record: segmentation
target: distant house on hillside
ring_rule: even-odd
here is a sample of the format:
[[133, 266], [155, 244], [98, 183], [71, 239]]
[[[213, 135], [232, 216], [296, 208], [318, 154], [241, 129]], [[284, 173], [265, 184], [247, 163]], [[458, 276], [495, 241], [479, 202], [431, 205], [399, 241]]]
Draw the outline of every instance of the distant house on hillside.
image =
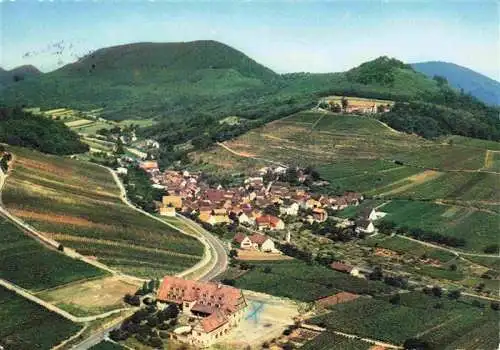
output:
[[359, 219], [355, 221], [356, 229], [355, 227], [355, 231], [358, 233], [366, 233], [370, 234], [374, 232], [375, 232], [375, 226], [374, 226], [372, 221], [370, 220], [363, 219]]
[[349, 274], [353, 276], [358, 276], [361, 274], [360, 273], [359, 269], [350, 265], [344, 263], [338, 262], [333, 262], [330, 266], [333, 270]]
[[377, 211], [375, 208], [364, 208], [361, 212], [359, 216], [359, 217], [367, 220], [374, 221], [384, 217], [386, 214], [387, 213]]

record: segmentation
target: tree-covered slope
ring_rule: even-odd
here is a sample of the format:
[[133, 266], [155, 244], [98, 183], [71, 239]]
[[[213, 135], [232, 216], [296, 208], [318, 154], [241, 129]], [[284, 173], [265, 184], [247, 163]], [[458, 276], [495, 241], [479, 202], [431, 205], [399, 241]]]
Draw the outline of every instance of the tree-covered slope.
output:
[[57, 122], [47, 118], [30, 114], [23, 111], [19, 108], [6, 108], [0, 107], [0, 142], [4, 142], [12, 145], [16, 145], [35, 149], [41, 152], [62, 155], [80, 153], [88, 151], [88, 145], [81, 142], [79, 136], [62, 123]]
[[5, 89], [2, 96], [6, 103], [54, 108], [64, 106], [81, 109], [105, 108], [104, 116], [115, 119], [159, 117], [184, 117], [190, 110], [208, 108], [212, 105], [224, 104], [227, 98], [234, 100], [245, 91], [262, 91], [268, 83], [280, 76], [234, 49], [215, 41], [196, 41], [185, 43], [141, 43], [111, 47], [98, 50], [88, 55], [75, 63], [67, 65], [55, 71]]
[[415, 70], [424, 74], [429, 77], [440, 76], [446, 78], [449, 84], [457, 89], [461, 89], [482, 101], [490, 105], [500, 105], [500, 82], [499, 82], [465, 67], [457, 65], [452, 63], [436, 61], [427, 62], [415, 63], [411, 65]]
[[0, 88], [22, 81], [28, 78], [40, 76], [41, 72], [37, 68], [31, 65], [24, 65], [19, 67], [18, 67], [11, 70], [7, 70], [0, 68]]

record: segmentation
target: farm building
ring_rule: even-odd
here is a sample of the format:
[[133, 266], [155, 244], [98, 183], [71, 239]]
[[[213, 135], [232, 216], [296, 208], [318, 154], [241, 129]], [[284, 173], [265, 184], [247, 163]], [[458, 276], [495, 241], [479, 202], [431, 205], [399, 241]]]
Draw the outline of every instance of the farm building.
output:
[[178, 277], [166, 276], [163, 280], [161, 285], [157, 293], [157, 300], [161, 303], [173, 303], [177, 305], [182, 313], [197, 320], [195, 326], [189, 326], [189, 330], [185, 334], [177, 339], [199, 347], [209, 347], [221, 337], [227, 334], [232, 329], [238, 326], [245, 312], [247, 305], [244, 295], [240, 289], [211, 282], [202, 282], [187, 280]]

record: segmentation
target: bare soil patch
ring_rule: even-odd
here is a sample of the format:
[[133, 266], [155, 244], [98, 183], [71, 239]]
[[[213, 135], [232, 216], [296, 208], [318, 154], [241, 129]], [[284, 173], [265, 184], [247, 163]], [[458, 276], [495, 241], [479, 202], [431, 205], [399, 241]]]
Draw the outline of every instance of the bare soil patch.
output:
[[242, 249], [238, 250], [238, 255], [237, 259], [240, 260], [263, 260], [261, 261], [270, 260], [290, 260], [294, 258], [292, 258], [283, 254], [277, 253], [268, 253], [255, 250], [240, 250]]
[[48, 222], [52, 223], [73, 225], [86, 228], [93, 227], [99, 228], [105, 230], [112, 230], [116, 229], [113, 226], [104, 224], [99, 224], [82, 218], [71, 216], [52, 214], [48, 214], [37, 212], [25, 210], [17, 209], [11, 209], [10, 212], [16, 216], [21, 217], [19, 218], [29, 219]]
[[129, 282], [123, 280], [115, 276], [94, 280], [88, 281], [81, 283], [72, 284], [42, 292], [37, 296], [54, 304], [64, 304], [73, 306], [77, 308], [92, 310], [107, 309], [114, 307], [118, 308], [126, 306], [122, 301], [124, 295], [128, 293], [133, 293], [137, 290], [138, 286]]

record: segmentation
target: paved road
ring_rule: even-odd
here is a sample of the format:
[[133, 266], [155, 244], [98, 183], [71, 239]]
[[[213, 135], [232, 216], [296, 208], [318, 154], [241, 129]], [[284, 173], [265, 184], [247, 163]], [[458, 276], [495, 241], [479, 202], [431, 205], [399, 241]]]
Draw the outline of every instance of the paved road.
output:
[[195, 222], [181, 215], [177, 215], [178, 218], [183, 221], [197, 232], [204, 236], [209, 243], [212, 250], [212, 254], [216, 256], [215, 263], [208, 269], [196, 279], [203, 281], [208, 281], [213, 279], [220, 274], [226, 270], [228, 265], [228, 256], [227, 251], [223, 242], [212, 234], [204, 229], [204, 228]]

